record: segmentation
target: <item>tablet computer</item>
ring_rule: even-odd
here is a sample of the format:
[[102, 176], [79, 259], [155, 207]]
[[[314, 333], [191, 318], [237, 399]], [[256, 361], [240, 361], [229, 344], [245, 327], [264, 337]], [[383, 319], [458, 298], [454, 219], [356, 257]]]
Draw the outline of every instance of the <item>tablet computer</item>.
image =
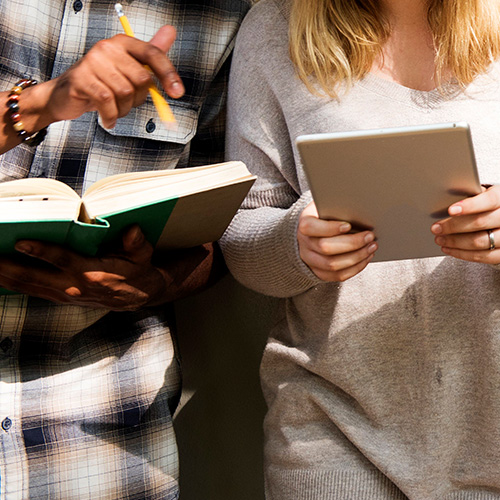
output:
[[447, 216], [447, 209], [452, 203], [481, 192], [470, 131], [467, 122], [450, 123], [334, 133], [303, 135], [295, 140], [319, 215], [323, 219], [349, 221], [355, 230], [374, 229], [379, 246], [373, 260], [380, 261], [444, 256], [429, 229], [434, 222]]

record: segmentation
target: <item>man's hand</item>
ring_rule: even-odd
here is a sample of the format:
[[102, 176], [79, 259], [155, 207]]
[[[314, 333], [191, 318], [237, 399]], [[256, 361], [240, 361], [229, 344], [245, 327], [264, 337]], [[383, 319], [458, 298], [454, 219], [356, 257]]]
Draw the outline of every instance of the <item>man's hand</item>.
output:
[[[184, 87], [178, 73], [166, 54], [175, 40], [176, 32], [172, 26], [163, 26], [148, 43], [144, 41], [122, 34], [100, 41], [84, 56], [63, 74], [52, 80], [27, 88], [20, 97], [20, 104], [25, 130], [32, 133], [58, 121], [75, 119], [87, 112], [98, 111], [104, 126], [108, 128], [114, 127], [118, 118], [125, 116], [132, 108], [141, 105], [147, 97], [149, 88], [152, 82], [152, 71], [170, 97], [179, 98], [184, 94]], [[8, 121], [8, 115], [4, 114], [4, 127], [0, 127], [0, 155], [17, 145], [20, 140]], [[0, 93], [2, 99], [7, 100], [8, 91]]]
[[132, 107], [137, 107], [145, 101], [149, 87], [152, 83], [152, 74], [145, 66], [146, 64], [158, 78], [165, 91], [172, 97], [177, 98], [182, 96], [184, 89], [180, 78], [166, 54], [175, 40], [176, 32], [172, 26], [163, 26], [149, 43], [121, 34], [99, 42], [80, 60], [62, 75], [46, 84], [50, 89], [50, 97], [47, 103], [47, 112], [52, 122], [76, 118], [89, 111], [98, 111], [105, 127], [113, 128], [118, 118], [127, 115]]
[[24, 240], [17, 243], [16, 250], [48, 264], [38, 263], [35, 259], [32, 265], [21, 264], [13, 259], [0, 258], [0, 285], [11, 290], [47, 299], [54, 302], [105, 308], [116, 311], [135, 310], [148, 305], [155, 305], [164, 301], [170, 278], [166, 272], [152, 264], [151, 260], [153, 249], [138, 226], [134, 226], [123, 235], [123, 248], [118, 252], [97, 258], [82, 256], [61, 246], [38, 241]]

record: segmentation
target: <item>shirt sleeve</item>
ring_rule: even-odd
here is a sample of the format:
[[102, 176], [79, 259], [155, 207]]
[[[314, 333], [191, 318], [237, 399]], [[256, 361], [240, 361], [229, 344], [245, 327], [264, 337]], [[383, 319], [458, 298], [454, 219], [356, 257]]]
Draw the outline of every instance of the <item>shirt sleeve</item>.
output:
[[272, 87], [274, 65], [269, 63], [270, 53], [266, 53], [266, 43], [258, 13], [251, 11], [244, 23], [238, 37], [231, 72], [229, 90], [226, 156], [228, 160], [242, 160], [257, 179], [251, 191], [220, 242], [228, 267], [236, 279], [249, 288], [264, 294], [279, 297], [290, 297], [301, 293], [321, 282], [300, 259], [296, 234], [300, 213], [312, 199], [309, 190], [301, 194], [289, 134], [281, 108]]

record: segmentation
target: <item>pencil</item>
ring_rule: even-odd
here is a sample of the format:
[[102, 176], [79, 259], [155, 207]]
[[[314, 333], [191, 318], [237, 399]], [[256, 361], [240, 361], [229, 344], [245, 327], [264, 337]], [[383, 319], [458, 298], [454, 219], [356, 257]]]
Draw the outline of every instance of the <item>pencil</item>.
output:
[[[168, 128], [175, 128], [176, 124], [175, 118], [168, 104], [161, 94], [156, 85], [152, 84], [149, 88], [149, 92], [160, 118]], [[124, 30], [125, 34], [131, 37], [135, 37], [134, 33], [128, 20], [123, 11], [122, 5], [119, 3], [115, 3], [115, 9], [117, 13], [121, 24]]]

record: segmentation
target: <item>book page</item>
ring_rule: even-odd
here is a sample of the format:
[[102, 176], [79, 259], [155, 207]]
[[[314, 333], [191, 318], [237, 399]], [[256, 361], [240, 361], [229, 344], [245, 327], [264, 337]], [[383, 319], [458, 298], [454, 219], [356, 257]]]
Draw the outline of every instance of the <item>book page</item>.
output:
[[240, 162], [228, 162], [206, 166], [175, 170], [141, 172], [113, 176], [99, 181], [89, 188], [83, 197], [88, 214], [92, 217], [100, 216], [138, 207], [163, 200], [180, 197], [193, 193], [214, 189], [222, 186], [237, 183], [244, 179], [248, 179], [250, 175], [245, 165]]
[[45, 220], [65, 220], [77, 218], [80, 210], [81, 200], [77, 193], [67, 185], [54, 179], [38, 178], [26, 178], [0, 183], [0, 221]]
[[56, 196], [56, 199], [66, 199], [79, 198], [78, 194], [70, 187], [66, 184], [58, 180], [45, 178], [24, 178], [0, 183], [0, 198], [14, 198], [27, 196], [52, 197]]
[[88, 199], [96, 195], [98, 191], [102, 193], [119, 193], [124, 189], [132, 187], [133, 191], [138, 189], [135, 187], [139, 183], [155, 182], [161, 178], [165, 178], [164, 182], [170, 183], [172, 178], [185, 177], [195, 177], [205, 171], [210, 170], [225, 169], [228, 164], [237, 163], [241, 162], [228, 162], [226, 163], [217, 164], [181, 169], [174, 169], [124, 173], [114, 175], [101, 179], [90, 186], [84, 193], [84, 197]]

